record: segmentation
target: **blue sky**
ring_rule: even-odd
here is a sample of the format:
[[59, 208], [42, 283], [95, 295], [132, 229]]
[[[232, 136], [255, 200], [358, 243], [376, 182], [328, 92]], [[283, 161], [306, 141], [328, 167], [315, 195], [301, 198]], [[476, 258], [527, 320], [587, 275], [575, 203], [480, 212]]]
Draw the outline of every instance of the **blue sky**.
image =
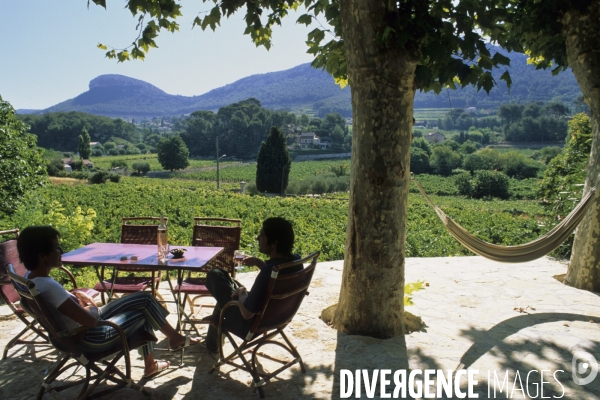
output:
[[120, 74], [146, 81], [169, 93], [188, 96], [201, 94], [249, 75], [288, 69], [300, 64], [312, 61], [312, 56], [307, 54], [306, 35], [312, 28], [294, 23], [300, 14], [290, 15], [282, 21], [283, 27], [274, 29], [274, 42], [270, 51], [255, 47], [249, 36], [243, 35], [245, 24], [241, 14], [223, 20], [215, 32], [202, 30], [198, 27], [191, 29], [193, 19], [199, 12], [208, 11], [213, 3], [203, 3], [199, 0], [183, 0], [183, 17], [179, 18], [180, 31], [174, 34], [163, 32], [157, 40], [158, 49], [151, 49], [145, 61], [132, 61], [121, 63], [105, 58], [104, 51], [95, 48], [99, 42], [117, 48], [127, 47], [137, 36], [135, 29], [137, 20], [124, 7], [125, 2], [121, 0], [107, 0], [107, 10], [93, 4], [87, 10], [87, 0], [0, 0], [0, 7], [0, 95], [18, 109], [42, 109], [74, 97], [87, 90], [89, 81], [102, 74]]

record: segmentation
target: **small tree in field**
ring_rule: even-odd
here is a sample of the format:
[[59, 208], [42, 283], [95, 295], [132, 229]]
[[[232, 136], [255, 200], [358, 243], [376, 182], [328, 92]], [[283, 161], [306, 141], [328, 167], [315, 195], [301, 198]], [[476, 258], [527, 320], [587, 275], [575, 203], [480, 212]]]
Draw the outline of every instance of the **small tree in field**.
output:
[[132, 165], [132, 169], [139, 175], [143, 176], [144, 175], [151, 170], [149, 163], [145, 162], [134, 162]]
[[189, 150], [181, 138], [177, 135], [161, 139], [157, 146], [158, 159], [162, 167], [166, 170], [174, 170], [185, 169], [189, 164], [188, 158], [189, 156]]
[[84, 127], [80, 136], [79, 134], [79, 145], [78, 149], [81, 159], [89, 159], [91, 155], [90, 138], [90, 136], [86, 128]]
[[266, 141], [261, 144], [257, 160], [256, 186], [259, 192], [279, 193], [283, 193], [287, 187], [289, 174], [291, 166], [291, 159], [286, 144], [286, 139], [282, 132], [276, 127], [272, 127]]

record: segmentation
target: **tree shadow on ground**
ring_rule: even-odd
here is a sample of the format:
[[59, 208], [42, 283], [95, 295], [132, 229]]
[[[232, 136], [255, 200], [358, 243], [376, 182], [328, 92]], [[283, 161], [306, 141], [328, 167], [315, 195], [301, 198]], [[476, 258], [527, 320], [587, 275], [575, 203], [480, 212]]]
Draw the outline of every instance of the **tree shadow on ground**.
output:
[[[600, 398], [600, 376], [587, 385], [581, 386], [575, 384], [572, 377], [574, 351], [585, 351], [600, 361], [600, 336], [598, 341], [580, 340], [569, 335], [568, 328], [571, 324], [589, 324], [589, 329], [598, 329], [600, 318], [586, 315], [566, 313], [533, 313], [518, 316], [505, 320], [489, 329], [479, 329], [475, 327], [462, 331], [461, 336], [468, 338], [474, 343], [463, 355], [455, 371], [461, 369], [477, 368], [477, 362], [487, 355], [493, 356], [500, 370], [492, 371], [479, 371], [479, 386], [484, 392], [480, 398], [524, 398], [516, 396], [525, 394], [530, 398], [541, 398], [541, 371], [545, 370], [543, 380], [544, 396], [569, 399]], [[542, 330], [541, 324], [555, 324], [555, 330]], [[556, 326], [565, 327], [563, 331], [556, 330]], [[502, 385], [504, 389], [500, 392]]]
[[[202, 347], [201, 354], [196, 363], [191, 389], [181, 398], [185, 400], [194, 400], [200, 397], [207, 399], [242, 398], [258, 398], [260, 394], [251, 387], [252, 379], [251, 375], [245, 371], [226, 365], [217, 370], [209, 373], [216, 361], [215, 357]], [[331, 367], [327, 365], [314, 365], [305, 361], [306, 374], [302, 373], [299, 364], [295, 365], [280, 375], [273, 378], [263, 387], [266, 398], [303, 399], [307, 394], [304, 388], [314, 385], [315, 381], [320, 380], [329, 381], [332, 377], [333, 372]], [[260, 349], [271, 355], [269, 346], [264, 346]], [[304, 349], [298, 348], [298, 352], [302, 355]], [[267, 371], [273, 371], [270, 365]]]

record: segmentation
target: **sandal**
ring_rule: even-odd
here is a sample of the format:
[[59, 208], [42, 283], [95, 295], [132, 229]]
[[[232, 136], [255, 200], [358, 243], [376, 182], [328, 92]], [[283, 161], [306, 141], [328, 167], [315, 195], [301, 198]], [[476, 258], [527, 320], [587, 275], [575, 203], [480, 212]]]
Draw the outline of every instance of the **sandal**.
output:
[[[168, 361], [160, 360], [155, 360], [155, 363], [157, 367], [157, 370], [152, 373], [147, 375], [143, 375], [143, 378], [150, 378], [157, 375], [162, 372], [169, 368], [170, 364], [170, 362]], [[161, 369], [161, 364], [159, 363], [163, 363], [163, 367]]]

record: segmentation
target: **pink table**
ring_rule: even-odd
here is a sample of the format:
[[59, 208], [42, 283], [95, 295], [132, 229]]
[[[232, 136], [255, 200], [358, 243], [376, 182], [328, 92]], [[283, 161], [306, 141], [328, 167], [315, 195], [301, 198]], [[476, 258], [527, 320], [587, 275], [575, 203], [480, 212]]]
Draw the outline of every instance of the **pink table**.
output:
[[[181, 259], [174, 259], [170, 254], [168, 260], [164, 262], [159, 261], [157, 255], [157, 245], [151, 245], [123, 244], [115, 243], [93, 243], [76, 250], [63, 254], [62, 259], [63, 263], [75, 266], [107, 266], [118, 267], [124, 265], [134, 265], [146, 268], [155, 268], [158, 270], [174, 270], [181, 271], [186, 270], [197, 271], [201, 271], [204, 266], [221, 252], [224, 248], [220, 247], [174, 246], [171, 248], [186, 248], [185, 257]], [[137, 261], [130, 260], [130, 256], [137, 256]], [[122, 261], [121, 257], [127, 257], [127, 260]]]
[[[184, 271], [201, 272], [203, 267], [223, 250], [223, 247], [175, 246], [171, 248], [182, 248], [187, 249], [182, 259], [173, 259], [173, 255], [169, 254], [169, 259], [165, 261], [158, 261], [157, 245], [146, 245], [111, 243], [93, 243], [62, 255], [62, 262], [76, 267], [81, 266], [110, 267], [117, 268], [124, 265], [134, 265], [146, 268], [155, 268], [159, 270], [171, 271], [176, 270], [178, 274], [177, 279], [178, 287], [182, 285]], [[177, 305], [177, 329], [181, 330], [182, 313], [188, 319], [180, 306], [181, 300], [179, 290], [176, 294], [170, 279], [167, 280]], [[136, 256], [138, 260], [131, 260], [131, 256]], [[183, 350], [181, 356], [181, 365], [183, 365]], [[113, 280], [116, 275], [113, 270]], [[120, 259], [127, 256], [126, 260]]]

